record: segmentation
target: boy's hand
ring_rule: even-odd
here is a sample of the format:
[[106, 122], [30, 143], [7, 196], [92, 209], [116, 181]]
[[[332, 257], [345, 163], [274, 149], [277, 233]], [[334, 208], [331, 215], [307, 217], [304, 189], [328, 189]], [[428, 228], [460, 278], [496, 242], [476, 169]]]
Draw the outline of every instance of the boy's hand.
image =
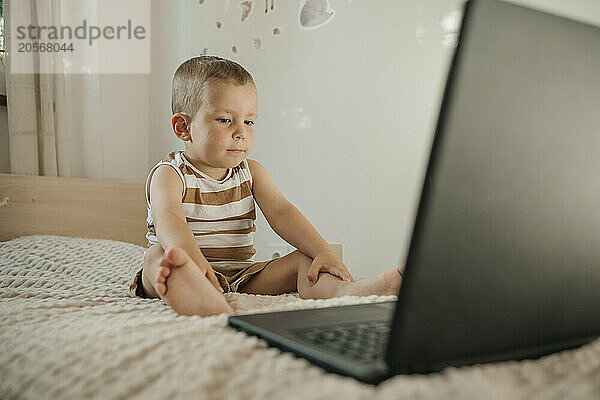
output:
[[339, 279], [345, 281], [353, 282], [354, 280], [352, 276], [349, 272], [346, 267], [333, 251], [324, 251], [317, 254], [314, 259], [307, 273], [307, 278], [312, 285], [316, 284], [319, 277], [319, 273], [326, 272], [337, 277]]

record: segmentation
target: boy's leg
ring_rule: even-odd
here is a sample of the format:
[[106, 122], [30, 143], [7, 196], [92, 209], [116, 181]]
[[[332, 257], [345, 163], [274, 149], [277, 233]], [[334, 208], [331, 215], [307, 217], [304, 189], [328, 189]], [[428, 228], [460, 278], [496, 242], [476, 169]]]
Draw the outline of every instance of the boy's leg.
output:
[[159, 270], [160, 268], [159, 264], [164, 254], [162, 247], [158, 244], [156, 244], [149, 247], [145, 253], [142, 274], [142, 281], [144, 293], [151, 298], [160, 298], [155, 288]]
[[307, 272], [313, 260], [299, 251], [295, 251], [270, 263], [264, 270], [254, 276], [244, 285], [239, 288], [241, 292], [256, 294], [276, 295], [297, 290], [302, 298], [322, 299], [348, 295], [358, 296], [379, 295], [397, 295], [401, 282], [401, 275], [399, 269], [391, 269], [377, 275], [352, 282], [345, 282], [328, 273], [321, 273], [317, 282], [313, 285], [308, 281]]
[[166, 255], [160, 245], [153, 245], [145, 253], [142, 280], [144, 292], [150, 297], [160, 297], [179, 314], [209, 316], [233, 311], [224, 297], [212, 284], [183, 249], [170, 249]]
[[307, 257], [299, 251], [294, 252], [270, 262], [263, 270], [253, 276], [245, 283], [238, 288], [240, 292], [252, 294], [275, 295], [297, 291], [298, 265], [311, 259]]

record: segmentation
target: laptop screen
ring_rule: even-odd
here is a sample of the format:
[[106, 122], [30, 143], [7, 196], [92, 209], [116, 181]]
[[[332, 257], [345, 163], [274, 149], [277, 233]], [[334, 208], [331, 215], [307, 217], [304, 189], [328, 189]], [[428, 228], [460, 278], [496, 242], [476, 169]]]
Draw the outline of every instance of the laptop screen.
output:
[[405, 287], [401, 288], [392, 337], [390, 363], [398, 368], [453, 360], [472, 359], [494, 353], [513, 353], [556, 344], [600, 333], [600, 28], [576, 22], [507, 3], [482, 0], [468, 3], [457, 51], [449, 76], [406, 265]]

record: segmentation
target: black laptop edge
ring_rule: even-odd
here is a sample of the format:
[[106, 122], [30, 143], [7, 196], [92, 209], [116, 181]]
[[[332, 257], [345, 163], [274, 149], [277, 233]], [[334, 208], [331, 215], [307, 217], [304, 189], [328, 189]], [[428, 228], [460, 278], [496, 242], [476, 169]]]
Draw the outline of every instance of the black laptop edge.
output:
[[[600, 338], [600, 332], [594, 335], [576, 338], [568, 338], [563, 341], [534, 346], [508, 349], [502, 352], [484, 353], [474, 355], [461, 359], [436, 360], [435, 362], [417, 363], [399, 367], [394, 357], [397, 351], [394, 341], [389, 340], [386, 355], [386, 362], [392, 370], [392, 375], [397, 374], [427, 373], [438, 372], [449, 366], [466, 366], [483, 363], [530, 359], [536, 359], [555, 352], [575, 348]], [[466, 0], [458, 40], [458, 44], [450, 65], [431, 148], [418, 208], [415, 218], [402, 281], [410, 280], [412, 255], [420, 234], [421, 220], [427, 203], [430, 199], [429, 192], [431, 177], [437, 158], [440, 133], [444, 128], [444, 124], [447, 111], [447, 103], [454, 89], [454, 81], [457, 61], [462, 51], [463, 37], [469, 28], [470, 11], [474, 4], [483, 0]], [[398, 329], [403, 329], [397, 324], [392, 324], [390, 337], [394, 337]], [[402, 312], [402, 306], [395, 308], [394, 315], [392, 321], [398, 320], [398, 314]], [[537, 12], [556, 17], [556, 15], [520, 5], [515, 5], [524, 8], [528, 8]], [[398, 304], [402, 304], [404, 291], [400, 290], [398, 296]], [[593, 26], [576, 20], [578, 24]], [[564, 17], [558, 17], [564, 19], [572, 20]]]
[[[348, 359], [341, 357], [337, 354], [324, 351], [323, 349], [306, 342], [297, 337], [289, 338], [272, 331], [261, 328], [244, 320], [244, 316], [249, 316], [258, 317], [262, 315], [283, 315], [291, 313], [308, 312], [314, 311], [316, 309], [303, 309], [299, 310], [234, 315], [228, 318], [228, 324], [232, 327], [243, 332], [252, 334], [264, 340], [270, 345], [287, 352], [294, 353], [308, 360], [327, 371], [357, 379], [365, 383], [372, 384], [377, 384], [393, 375], [391, 369], [383, 361], [378, 365], [371, 364], [366, 367], [355, 364], [349, 363]], [[376, 302], [351, 305], [326, 307], [319, 308], [319, 310], [335, 309], [370, 306], [387, 302]]]

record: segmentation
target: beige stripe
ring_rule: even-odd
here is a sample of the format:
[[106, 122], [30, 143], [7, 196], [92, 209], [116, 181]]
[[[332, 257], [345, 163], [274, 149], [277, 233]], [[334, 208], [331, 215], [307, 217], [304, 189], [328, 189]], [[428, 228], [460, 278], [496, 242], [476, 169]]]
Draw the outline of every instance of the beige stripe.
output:
[[251, 195], [241, 200], [218, 206], [210, 205], [205, 205], [193, 203], [182, 203], [182, 207], [185, 215], [192, 218], [206, 219], [214, 221], [226, 217], [234, 215], [240, 215], [248, 212], [255, 208], [254, 198]]
[[[256, 227], [254, 224], [252, 227], [243, 229], [231, 230], [212, 231], [208, 232], [202, 232], [192, 231], [194, 236], [197, 237], [208, 236], [212, 235], [233, 234], [249, 234], [256, 231]], [[151, 235], [156, 236], [156, 231], [154, 225], [148, 226], [148, 231]]]
[[184, 163], [183, 162], [180, 166], [181, 169], [185, 176], [186, 175], [191, 175], [195, 177], [196, 178], [202, 179], [206, 179], [207, 178], [198, 173], [194, 170]]
[[[225, 230], [221, 229], [221, 230], [206, 229], [202, 231], [198, 228], [194, 228], [190, 227], [195, 236], [200, 236], [214, 234], [241, 234], [255, 232], [256, 230], [253, 219], [245, 219], [243, 220], [235, 220], [232, 222], [238, 221], [243, 222], [242, 226], [243, 225], [250, 226], [247, 228], [233, 229]], [[209, 222], [205, 222], [205, 224], [209, 224], [215, 228], [219, 228], [219, 223], [226, 222], [230, 222], [232, 221], [219, 221], [215, 223], [213, 220]], [[148, 232], [153, 235], [156, 235], [155, 225], [151, 224], [147, 224]], [[196, 224], [200, 224], [202, 223], [194, 222]], [[239, 223], [235, 225], [240, 225]]]
[[194, 232], [194, 236], [204, 236], [218, 234], [248, 234], [256, 231], [256, 226], [252, 226], [251, 228], [234, 230], [214, 231], [213, 232], [201, 233]]
[[187, 224], [193, 232], [203, 233], [207, 233], [215, 231], [246, 229], [252, 227], [254, 224], [254, 220], [250, 219], [245, 219], [241, 220], [227, 221], [211, 222], [188, 222]]
[[220, 219], [210, 219], [212, 220], [205, 219], [201, 219], [186, 217], [186, 222], [210, 222], [231, 221], [245, 219], [256, 219], [256, 213], [255, 209], [251, 210], [251, 211], [241, 215]]
[[235, 261], [244, 261], [250, 259], [256, 252], [253, 246], [252, 245], [248, 246], [229, 248], [202, 248], [200, 249], [202, 253], [209, 262], [222, 261], [226, 261], [230, 260]]
[[214, 235], [200, 236], [194, 237], [196, 244], [201, 248], [233, 248], [253, 245], [253, 233], [247, 234], [232, 234]]
[[192, 203], [206, 205], [223, 205], [241, 200], [252, 195], [251, 189], [249, 184], [238, 186], [223, 191], [215, 192], [202, 193], [201, 189], [188, 187], [188, 189], [183, 200], [184, 203]]
[[223, 182], [219, 182], [206, 179], [198, 179], [193, 176], [188, 174], [189, 175], [184, 175], [184, 178], [187, 188], [196, 188], [201, 189], [203, 193], [219, 192], [247, 184], [251, 187], [251, 181], [249, 177], [245, 177], [239, 174]]

